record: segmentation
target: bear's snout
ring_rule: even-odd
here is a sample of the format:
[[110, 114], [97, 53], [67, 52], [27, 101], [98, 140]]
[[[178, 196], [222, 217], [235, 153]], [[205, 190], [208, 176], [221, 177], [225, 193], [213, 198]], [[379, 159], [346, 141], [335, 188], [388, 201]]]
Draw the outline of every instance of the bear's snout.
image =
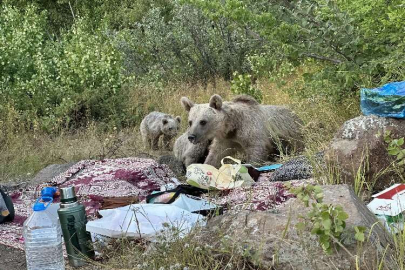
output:
[[191, 143], [195, 143], [196, 137], [195, 135], [191, 134], [188, 135], [188, 139]]

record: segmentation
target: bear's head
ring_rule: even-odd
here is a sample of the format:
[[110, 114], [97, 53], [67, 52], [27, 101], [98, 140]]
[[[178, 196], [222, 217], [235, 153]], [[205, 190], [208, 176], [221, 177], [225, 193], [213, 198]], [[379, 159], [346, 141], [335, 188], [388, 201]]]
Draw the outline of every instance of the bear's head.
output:
[[188, 138], [191, 143], [195, 144], [199, 143], [203, 141], [214, 139], [216, 131], [220, 130], [223, 123], [223, 115], [221, 112], [223, 103], [222, 98], [218, 95], [213, 95], [210, 99], [209, 104], [194, 104], [191, 100], [186, 97], [181, 97], [181, 102], [183, 106], [188, 113]]
[[180, 128], [180, 124], [181, 120], [180, 116], [176, 116], [175, 119], [173, 116], [169, 115], [165, 115], [161, 120], [160, 126], [161, 124], [161, 132], [162, 130], [163, 134], [168, 135], [173, 137], [176, 136]]

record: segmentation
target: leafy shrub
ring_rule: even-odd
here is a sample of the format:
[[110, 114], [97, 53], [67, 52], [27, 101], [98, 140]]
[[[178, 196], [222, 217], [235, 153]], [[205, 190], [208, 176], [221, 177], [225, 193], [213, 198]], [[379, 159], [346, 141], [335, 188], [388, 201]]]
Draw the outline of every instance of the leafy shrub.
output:
[[159, 80], [168, 81], [172, 80], [199, 81], [208, 82], [218, 76], [230, 80], [234, 71], [245, 73], [251, 69], [246, 55], [260, 46], [261, 41], [250, 36], [250, 32], [225, 18], [211, 19], [200, 9], [184, 4], [175, 3], [171, 12], [172, 17], [168, 20], [162, 7], [153, 7], [146, 13], [141, 21], [132, 29], [126, 30], [120, 43], [120, 50], [124, 52], [125, 58], [125, 68], [130, 73], [148, 80]]
[[248, 74], [239, 74], [235, 71], [233, 80], [231, 82], [231, 92], [238, 95], [242, 94], [246, 94], [251, 96], [255, 98], [260, 104], [262, 102], [263, 96], [261, 91], [253, 86], [252, 79], [252, 75]]
[[[319, 186], [314, 186], [310, 184], [305, 186], [294, 188], [289, 185], [291, 192], [296, 195], [298, 199], [302, 201], [306, 207], [311, 207], [311, 209], [305, 216], [301, 215], [302, 222], [296, 223], [296, 228], [301, 231], [308, 227], [311, 229], [311, 234], [316, 235], [322, 248], [327, 254], [331, 254], [333, 251], [333, 247], [338, 246], [343, 246], [341, 242], [343, 233], [346, 228], [346, 221], [349, 217], [342, 207], [323, 203], [323, 197], [322, 188]], [[360, 242], [365, 242], [365, 234], [366, 228], [362, 226], [355, 226], [354, 229], [355, 234], [353, 238]]]
[[43, 129], [50, 131], [60, 127], [69, 127], [83, 124], [90, 120], [112, 121], [119, 122], [122, 117], [124, 97], [121, 87], [123, 80], [121, 73], [121, 58], [119, 53], [104, 31], [98, 29], [93, 32], [86, 28], [85, 24], [80, 19], [76, 22], [72, 29], [62, 34], [61, 39], [56, 41], [48, 37], [46, 33], [46, 12], [38, 13], [34, 6], [30, 6], [23, 11], [7, 6], [2, 6], [0, 21], [0, 80], [1, 104], [10, 104], [21, 116], [22, 121], [31, 129], [36, 122]]
[[405, 40], [403, 38], [403, 18], [405, 14], [405, 7], [401, 0], [387, 1], [381, 0], [351, 1], [341, 0], [337, 1], [321, 0], [299, 1], [271, 1], [231, 0], [223, 1], [183, 0], [201, 9], [211, 18], [225, 17], [232, 22], [241, 25], [262, 39], [264, 48], [260, 56], [260, 64], [266, 63], [267, 73], [273, 73], [286, 62], [298, 67], [311, 58], [315, 67], [305, 73], [304, 90], [295, 92], [309, 96], [325, 95], [336, 101], [340, 101], [346, 97], [355, 95], [360, 87], [372, 87], [393, 80], [403, 80], [405, 76], [403, 69]]

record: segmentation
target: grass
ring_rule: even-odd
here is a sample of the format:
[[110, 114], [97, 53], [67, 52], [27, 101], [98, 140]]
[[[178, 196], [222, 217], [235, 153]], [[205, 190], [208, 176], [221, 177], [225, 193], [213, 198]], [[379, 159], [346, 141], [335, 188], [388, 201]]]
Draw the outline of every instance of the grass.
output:
[[198, 229], [183, 238], [176, 238], [172, 241], [168, 242], [163, 238], [156, 243], [148, 244], [143, 241], [131, 241], [126, 239], [122, 239], [115, 241], [107, 248], [103, 249], [103, 255], [109, 263], [103, 265], [108, 269], [146, 269], [144, 270], [165, 269], [179, 270], [188, 269], [204, 269], [208, 270], [217, 269], [245, 269], [266, 269], [252, 264], [249, 257], [240, 250], [236, 245], [226, 244], [219, 246], [212, 246], [203, 241], [198, 235], [199, 229]]
[[[35, 129], [28, 132], [19, 130], [11, 114], [10, 121], [0, 122], [0, 178], [0, 182], [16, 181], [30, 177], [49, 164], [72, 162], [84, 159], [91, 159], [133, 156], [145, 153], [156, 156], [163, 153], [146, 150], [141, 141], [138, 126], [123, 129], [119, 131], [114, 130], [106, 131], [96, 123], [91, 123], [85, 128], [73, 131], [62, 131], [57, 134], [49, 135]], [[263, 104], [287, 105], [295, 111], [303, 120], [305, 124], [303, 128], [305, 133], [306, 153], [314, 153], [322, 149], [328, 144], [334, 133], [343, 122], [358, 113], [358, 109], [348, 114], [347, 109], [351, 106], [352, 102], [343, 103], [338, 107], [321, 100], [294, 100], [286, 92], [266, 80], [262, 80], [257, 83], [263, 94]], [[141, 118], [145, 112], [155, 110], [182, 116], [182, 131], [186, 130], [187, 116], [180, 103], [180, 98], [185, 95], [197, 103], [207, 103], [212, 93], [220, 94], [225, 100], [229, 100], [232, 96], [229, 83], [224, 81], [218, 81], [215, 89], [210, 85], [206, 88], [200, 85], [179, 84], [171, 85], [161, 88], [153, 86], [133, 86], [130, 92], [130, 113], [137, 115]], [[283, 87], [290, 87], [288, 83]]]
[[[85, 159], [95, 159], [137, 156], [144, 154], [158, 156], [167, 152], [149, 150], [145, 148], [141, 140], [138, 125], [119, 130], [115, 129], [106, 130], [97, 123], [89, 123], [87, 127], [72, 131], [61, 131], [57, 134], [45, 134], [35, 128], [29, 132], [19, 130], [14, 121], [0, 122], [0, 183], [29, 179], [48, 164], [73, 162]], [[260, 269], [260, 265], [252, 265], [255, 258], [242, 252], [234, 245], [225, 245], [220, 248], [207, 245], [195, 234], [190, 234], [185, 238], [176, 240], [169, 244], [164, 241], [148, 246], [143, 242], [136, 242], [123, 239], [117, 242], [103, 253], [107, 260], [94, 265], [108, 269]], [[358, 102], [353, 100], [345, 100], [338, 105], [332, 104], [320, 97], [299, 100], [288, 95], [286, 89], [302, 78], [293, 76], [286, 80], [287, 84], [280, 88], [266, 80], [258, 80], [258, 86], [263, 92], [263, 104], [287, 105], [297, 113], [304, 122], [303, 130], [306, 148], [304, 154], [309, 157], [326, 148], [336, 131], [346, 120], [359, 115]], [[197, 103], [207, 103], [213, 93], [219, 94], [226, 100], [232, 98], [229, 82], [217, 81], [215, 90], [210, 84], [206, 89], [202, 85], [176, 84], [160, 87], [144, 85], [132, 86], [130, 98], [130, 112], [141, 119], [145, 112], [155, 110], [182, 116], [182, 131], [186, 130], [187, 116], [180, 104], [180, 98], [185, 95]], [[338, 168], [327, 166], [319, 166], [316, 160], [311, 160], [315, 168], [315, 175], [321, 184], [339, 184], [340, 180]], [[394, 257], [403, 270], [403, 237], [397, 235], [394, 255], [390, 253], [385, 256]], [[365, 187], [364, 178], [364, 170], [359, 170], [356, 175], [357, 180], [354, 185], [357, 194], [362, 195]], [[380, 265], [385, 263], [381, 258]]]

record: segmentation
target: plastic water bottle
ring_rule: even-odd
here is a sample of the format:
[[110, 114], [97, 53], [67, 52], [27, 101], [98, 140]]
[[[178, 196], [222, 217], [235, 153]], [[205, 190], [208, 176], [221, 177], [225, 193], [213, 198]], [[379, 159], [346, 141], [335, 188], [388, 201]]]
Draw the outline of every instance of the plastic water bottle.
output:
[[48, 207], [52, 203], [53, 199], [49, 197], [40, 197], [35, 203], [33, 208], [34, 212], [32, 214], [24, 223], [24, 228], [23, 232], [25, 243], [26, 258], [28, 270], [65, 270], [65, 265], [63, 255], [61, 229], [59, 221], [50, 215]]

